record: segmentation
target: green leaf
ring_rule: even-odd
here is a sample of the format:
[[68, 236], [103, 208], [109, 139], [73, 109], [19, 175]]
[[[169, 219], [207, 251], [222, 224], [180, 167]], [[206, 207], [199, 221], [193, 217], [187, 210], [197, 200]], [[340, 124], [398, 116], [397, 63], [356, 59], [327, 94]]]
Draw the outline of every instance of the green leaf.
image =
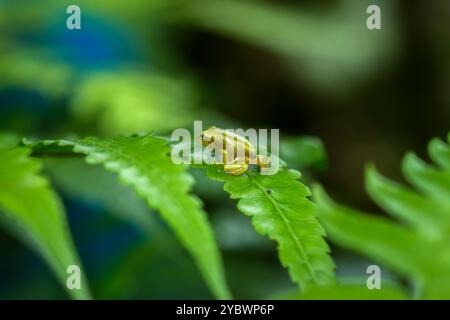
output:
[[408, 181], [429, 196], [437, 201], [441, 200], [447, 203], [450, 198], [450, 171], [441, 171], [427, 164], [413, 153], [408, 153], [404, 159], [402, 168], [405, 176]]
[[21, 138], [15, 134], [14, 133], [4, 132], [0, 132], [0, 148], [5, 149], [10, 149], [16, 147], [20, 142]]
[[105, 209], [120, 219], [131, 222], [143, 231], [153, 234], [156, 233], [158, 228], [156, 218], [151, 212], [144, 200], [137, 195], [132, 189], [119, 182], [114, 173], [105, 170], [100, 166], [93, 166], [88, 164], [82, 159], [43, 158], [45, 171], [57, 188], [57, 189], [71, 197], [93, 203], [99, 203], [103, 205]]
[[[192, 262], [188, 260], [182, 259], [185, 255], [177, 240], [155, 214], [154, 210], [150, 209], [145, 200], [137, 195], [132, 188], [125, 185], [118, 180], [115, 173], [107, 171], [101, 166], [95, 166], [87, 164], [83, 158], [77, 159], [45, 158], [43, 160], [45, 171], [57, 189], [66, 196], [91, 203], [99, 204], [109, 213], [127, 223], [134, 225], [136, 229], [141, 231], [143, 235], [157, 243], [155, 250], [159, 256], [167, 256], [181, 268]], [[107, 276], [105, 281], [110, 281]]]
[[[431, 237], [442, 236], [442, 232], [448, 232], [450, 223], [450, 202], [444, 203], [434, 201], [427, 197], [413, 191], [405, 186], [390, 180], [378, 173], [374, 167], [370, 166], [366, 172], [366, 187], [370, 195], [382, 208], [395, 217], [405, 222], [417, 231], [422, 232]], [[436, 231], [441, 230], [441, 232]]]
[[267, 236], [278, 243], [279, 257], [283, 266], [287, 267], [292, 280], [300, 285], [302, 290], [307, 290], [314, 286], [327, 285], [334, 283], [334, 264], [329, 255], [329, 248], [323, 238], [325, 233], [315, 216], [313, 203], [307, 198], [310, 194], [308, 188], [298, 181], [300, 173], [294, 170], [281, 169], [276, 175], [262, 175], [256, 172], [248, 172], [240, 176], [230, 176], [215, 166], [211, 166], [208, 170], [208, 176], [225, 183], [224, 190], [228, 192], [232, 199], [238, 199], [238, 209], [252, 218], [253, 225], [257, 232]]
[[407, 180], [418, 189], [417, 191], [383, 177], [371, 166], [367, 169], [366, 184], [369, 194], [378, 204], [390, 214], [406, 224], [402, 226], [385, 218], [365, 214], [336, 204], [330, 200], [319, 186], [314, 190], [318, 205], [319, 216], [332, 240], [339, 244], [376, 260], [411, 280], [415, 287], [415, 296], [436, 299], [448, 299], [450, 295], [450, 240], [449, 236], [450, 226], [450, 172], [448, 164], [449, 146], [440, 140], [434, 138], [429, 145], [430, 156], [440, 168], [426, 163], [411, 152], [404, 157], [402, 169]]
[[405, 228], [394, 224], [387, 219], [373, 215], [369, 215], [355, 210], [338, 205], [332, 201], [321, 187], [317, 186], [313, 190], [314, 198], [316, 201], [320, 219], [328, 233], [332, 241], [344, 247], [348, 248], [391, 267], [393, 270], [411, 277], [420, 279], [424, 276], [423, 271], [427, 263], [429, 253], [426, 245], [421, 238]]
[[439, 139], [435, 138], [430, 142], [429, 146], [428, 151], [432, 160], [439, 165], [444, 169], [450, 169], [450, 148], [446, 143]]
[[292, 137], [283, 140], [280, 147], [280, 154], [282, 159], [291, 167], [302, 169], [306, 167], [312, 167], [318, 170], [325, 170], [328, 166], [327, 162], [328, 162], [325, 149], [321, 140], [316, 137], [310, 136], [295, 137], [297, 138]]
[[[66, 271], [69, 266], [74, 265], [81, 267], [76, 251], [71, 238], [62, 203], [45, 178], [39, 174], [41, 167], [39, 160], [28, 157], [32, 150], [23, 147], [12, 149], [0, 149], [0, 211], [4, 212], [2, 219], [8, 229], [40, 253], [51, 267], [64, 288], [67, 288], [66, 283], [68, 275]], [[82, 280], [81, 289], [66, 290], [73, 298], [82, 299], [89, 299], [90, 295], [83, 271], [81, 275]]]
[[209, 287], [217, 298], [226, 299], [231, 297], [226, 285], [223, 267], [219, 251], [205, 213], [202, 209], [199, 199], [189, 193], [194, 181], [183, 166], [174, 164], [168, 155], [169, 149], [165, 140], [149, 135], [111, 139], [87, 138], [77, 142], [63, 140], [55, 141], [43, 141], [33, 146], [36, 154], [47, 155], [53, 152], [57, 155], [67, 151], [86, 155], [86, 161], [91, 164], [102, 164], [107, 170], [117, 173], [122, 181], [126, 184], [132, 186], [137, 193], [146, 200], [149, 206], [158, 210], [186, 248], [190, 251]]

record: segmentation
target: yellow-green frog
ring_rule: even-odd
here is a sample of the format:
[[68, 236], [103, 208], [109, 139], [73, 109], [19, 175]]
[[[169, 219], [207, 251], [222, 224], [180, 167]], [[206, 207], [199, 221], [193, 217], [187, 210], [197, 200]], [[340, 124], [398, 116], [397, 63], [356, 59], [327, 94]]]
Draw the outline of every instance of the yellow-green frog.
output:
[[[241, 136], [232, 132], [219, 128], [213, 126], [202, 132], [201, 136], [201, 142], [203, 146], [207, 146], [212, 143], [221, 147], [214, 150], [221, 152], [222, 158], [222, 162], [217, 164], [223, 165], [224, 172], [236, 176], [243, 174], [248, 170], [249, 164], [255, 164], [262, 168], [266, 168], [270, 166], [270, 158], [262, 155], [257, 155], [254, 147], [248, 140]], [[235, 151], [231, 156], [226, 152], [231, 148]]]

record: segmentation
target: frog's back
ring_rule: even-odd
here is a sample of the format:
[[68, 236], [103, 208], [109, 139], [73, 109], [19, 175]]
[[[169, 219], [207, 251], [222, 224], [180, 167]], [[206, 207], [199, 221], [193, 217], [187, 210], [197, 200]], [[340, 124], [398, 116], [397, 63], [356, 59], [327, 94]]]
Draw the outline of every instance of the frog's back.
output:
[[249, 141], [240, 135], [237, 134], [231, 131], [227, 131], [226, 129], [217, 129], [217, 131], [223, 135], [226, 138], [230, 139], [230, 141], [233, 140], [237, 143], [249, 144], [250, 145]]
[[225, 138], [225, 144], [234, 145], [236, 149], [243, 148], [245, 151], [246, 156], [255, 156], [256, 154], [254, 146], [245, 138], [244, 137], [233, 132], [224, 130], [225, 129], [220, 129], [221, 131], [221, 135], [222, 133]]

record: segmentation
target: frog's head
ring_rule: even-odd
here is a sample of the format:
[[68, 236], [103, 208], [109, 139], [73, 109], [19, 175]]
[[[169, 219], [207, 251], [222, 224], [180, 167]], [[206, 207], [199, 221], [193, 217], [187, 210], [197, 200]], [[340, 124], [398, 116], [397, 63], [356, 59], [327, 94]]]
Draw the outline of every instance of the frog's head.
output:
[[219, 129], [213, 126], [203, 131], [202, 132], [200, 136], [202, 146], [206, 146], [220, 138], [222, 135], [222, 134]]

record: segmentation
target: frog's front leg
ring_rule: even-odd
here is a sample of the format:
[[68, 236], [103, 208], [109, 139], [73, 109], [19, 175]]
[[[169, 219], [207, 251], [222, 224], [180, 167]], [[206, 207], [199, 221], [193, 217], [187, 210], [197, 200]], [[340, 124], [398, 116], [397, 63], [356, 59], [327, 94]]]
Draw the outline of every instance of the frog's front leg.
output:
[[231, 175], [237, 176], [242, 174], [246, 172], [248, 169], [248, 165], [244, 160], [240, 158], [237, 158], [232, 161], [228, 163], [225, 164], [223, 168], [225, 172]]
[[261, 168], [270, 168], [271, 158], [266, 156], [261, 155], [257, 155], [257, 165]]
[[227, 157], [227, 152], [224, 150], [214, 150], [214, 156], [213, 154], [214, 160], [214, 162], [213, 163], [217, 165], [223, 165], [227, 163], [228, 162]]

